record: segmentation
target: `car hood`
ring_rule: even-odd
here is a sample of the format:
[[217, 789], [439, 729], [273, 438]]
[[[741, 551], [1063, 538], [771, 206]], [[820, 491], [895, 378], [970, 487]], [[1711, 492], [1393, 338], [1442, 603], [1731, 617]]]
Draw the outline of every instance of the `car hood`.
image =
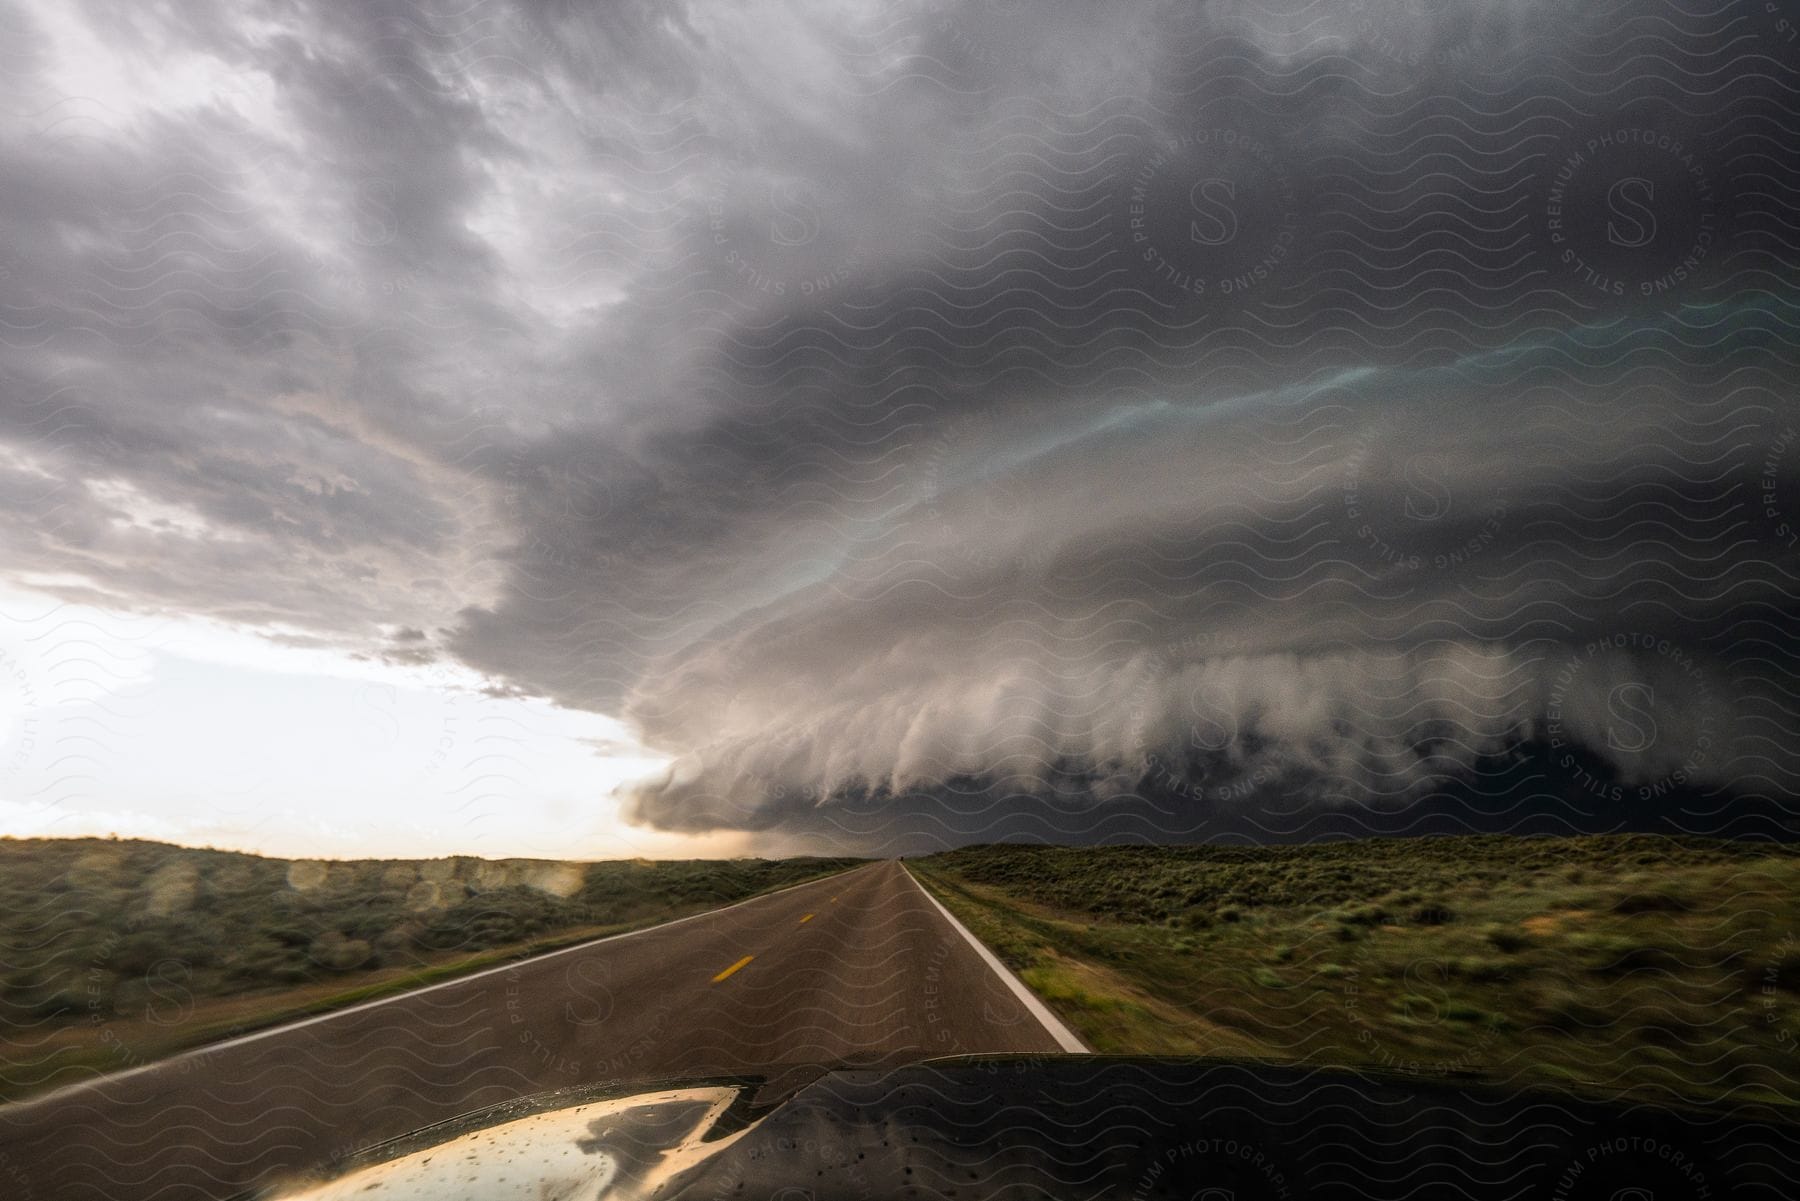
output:
[[1507, 1090], [1405, 1077], [1178, 1059], [1010, 1056], [936, 1061], [896, 1069], [830, 1071], [775, 1104], [758, 1101], [761, 1079], [716, 1079], [642, 1090], [568, 1090], [510, 1102], [371, 1148], [322, 1175], [256, 1194], [296, 1201], [423, 1201], [621, 1201], [628, 1198], [782, 1199], [948, 1197], [1202, 1198], [1206, 1201], [1394, 1196], [1658, 1198], [1794, 1194], [1800, 1136], [1788, 1115], [1712, 1106], [1675, 1107], [1590, 1100], [1565, 1092]]

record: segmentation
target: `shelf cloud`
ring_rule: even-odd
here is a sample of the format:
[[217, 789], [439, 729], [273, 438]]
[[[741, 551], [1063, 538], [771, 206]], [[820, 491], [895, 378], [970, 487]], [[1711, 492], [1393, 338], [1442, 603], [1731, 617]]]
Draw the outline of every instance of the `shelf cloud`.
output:
[[1431, 806], [1474, 828], [1666, 822], [1683, 829], [1780, 836], [1800, 768], [1794, 754], [1800, 453], [1796, 386], [1794, 69], [1764, 13], [1649, 4], [1165, 3], [375, 3], [98, 9], [0, 2], [7, 132], [0, 156], [0, 545], [10, 578], [67, 601], [210, 618], [391, 662], [473, 667], [496, 691], [620, 717], [673, 765], [628, 790], [627, 814], [666, 831], [752, 830], [777, 844], [900, 848], [1005, 834], [1074, 840], [1215, 832], [1217, 820], [1296, 838]]

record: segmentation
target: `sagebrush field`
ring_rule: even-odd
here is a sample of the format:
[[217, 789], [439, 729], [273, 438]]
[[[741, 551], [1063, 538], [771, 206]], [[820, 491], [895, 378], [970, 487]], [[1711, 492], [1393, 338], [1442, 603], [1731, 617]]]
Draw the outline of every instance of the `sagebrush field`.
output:
[[918, 860], [915, 871], [1097, 1050], [1217, 1054], [1586, 1087], [1606, 1091], [1793, 1106], [1800, 1095], [1800, 852], [1785, 846], [1639, 836], [1528, 839], [1496, 836], [1367, 840], [1300, 847], [971, 847]]
[[0, 1095], [16, 1095], [278, 1021], [435, 981], [520, 955], [697, 912], [849, 866], [855, 861], [822, 859], [562, 862], [461, 857], [429, 860], [293, 861], [139, 841], [0, 839]]

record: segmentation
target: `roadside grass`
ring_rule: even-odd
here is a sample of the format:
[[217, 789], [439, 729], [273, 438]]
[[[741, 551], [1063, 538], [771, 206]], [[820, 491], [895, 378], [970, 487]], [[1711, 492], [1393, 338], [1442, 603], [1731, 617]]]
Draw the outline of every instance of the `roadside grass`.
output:
[[361, 982], [345, 989], [338, 981], [209, 999], [196, 1005], [175, 1025], [133, 1017], [55, 1026], [37, 1043], [0, 1043], [7, 1057], [6, 1074], [0, 1077], [0, 1101], [22, 1099], [82, 1078], [137, 1067], [186, 1051], [276, 1026], [414, 990], [587, 941], [650, 926], [686, 914], [676, 912], [668, 918], [652, 918], [619, 926], [589, 928], [476, 955], [446, 958], [416, 970], [390, 969], [349, 976]]
[[1305, 847], [972, 847], [908, 862], [918, 876], [1095, 1050], [1124, 1053], [1184, 1052], [1524, 1083], [1551, 1083], [1613, 1094], [1791, 1107], [1800, 1097], [1800, 852], [1780, 846], [1638, 836], [1532, 839], [1488, 837], [1370, 840]]
[[235, 1036], [411, 990], [575, 944], [657, 924], [835, 873], [860, 861], [827, 859], [570, 863], [547, 861], [288, 861], [138, 842], [0, 839], [0, 1100], [18, 1100], [95, 1074], [126, 1069]]

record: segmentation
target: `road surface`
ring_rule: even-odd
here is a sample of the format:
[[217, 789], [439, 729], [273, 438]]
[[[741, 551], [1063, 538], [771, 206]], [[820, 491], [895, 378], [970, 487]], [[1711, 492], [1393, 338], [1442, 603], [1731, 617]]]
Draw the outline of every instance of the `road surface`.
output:
[[1080, 1046], [1002, 973], [900, 866], [890, 860], [673, 923], [549, 954], [437, 986], [256, 1034], [0, 1109], [0, 1181], [17, 1201], [219, 1198], [288, 1178], [295, 1170], [481, 1106], [549, 1089], [589, 1083], [767, 1073], [770, 1093], [801, 1086], [819, 1065], [894, 1065], [942, 1055], [1073, 1050]]

